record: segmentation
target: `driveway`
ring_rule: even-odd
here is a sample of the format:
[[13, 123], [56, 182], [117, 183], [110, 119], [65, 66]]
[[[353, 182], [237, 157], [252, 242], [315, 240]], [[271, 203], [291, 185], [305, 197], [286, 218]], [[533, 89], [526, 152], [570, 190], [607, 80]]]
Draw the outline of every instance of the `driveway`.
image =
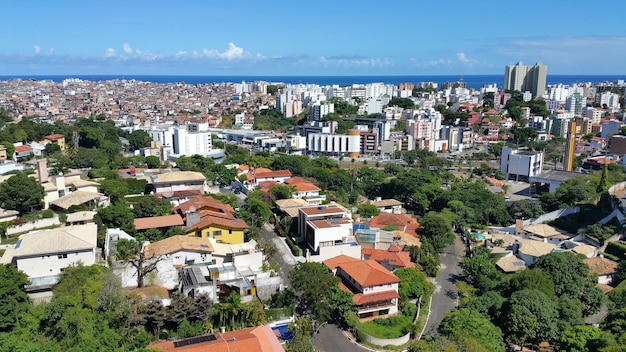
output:
[[455, 242], [446, 248], [441, 256], [441, 264], [439, 274], [435, 281], [436, 288], [431, 300], [430, 313], [428, 321], [426, 326], [425, 333], [433, 335], [437, 335], [437, 329], [446, 314], [457, 306], [456, 290], [455, 281], [461, 277], [462, 269], [460, 265], [464, 255], [464, 246], [459, 236], [455, 236]]
[[338, 351], [345, 352], [358, 352], [371, 351], [361, 347], [355, 343], [351, 342], [335, 324], [325, 324], [319, 329], [319, 333], [314, 335], [315, 349], [316, 352], [334, 352]]
[[290, 286], [289, 277], [289, 273], [298, 262], [285, 242], [283, 238], [282, 238], [275, 233], [273, 226], [266, 222], [261, 229], [260, 228], [258, 241], [266, 239], [272, 242], [277, 247], [278, 251], [269, 261], [276, 261], [280, 267], [280, 275], [285, 286]]

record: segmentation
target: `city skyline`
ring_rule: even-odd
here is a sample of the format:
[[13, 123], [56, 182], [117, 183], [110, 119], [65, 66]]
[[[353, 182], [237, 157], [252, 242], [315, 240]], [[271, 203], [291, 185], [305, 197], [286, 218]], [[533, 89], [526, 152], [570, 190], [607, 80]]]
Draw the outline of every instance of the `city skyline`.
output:
[[[76, 1], [38, 2], [2, 2], [0, 9], [6, 15], [0, 25], [0, 31], [5, 34], [0, 52], [0, 75], [95, 74], [226, 75], [393, 75], [502, 74], [504, 67], [521, 61], [528, 65], [539, 61], [547, 66], [549, 74], [626, 74], [626, 36], [621, 34], [619, 11], [585, 11], [564, 1], [541, 2], [530, 0], [522, 4], [488, 1], [470, 4], [451, 0], [443, 10], [436, 2], [399, 1], [392, 4], [319, 1], [313, 4], [295, 3], [281, 0], [268, 3], [249, 1], [210, 3], [191, 1], [181, 3], [168, 1], [136, 2], [114, 0], [103, 3], [91, 3], [87, 6]], [[624, 7], [620, 2], [611, 0], [603, 4], [605, 9]]]

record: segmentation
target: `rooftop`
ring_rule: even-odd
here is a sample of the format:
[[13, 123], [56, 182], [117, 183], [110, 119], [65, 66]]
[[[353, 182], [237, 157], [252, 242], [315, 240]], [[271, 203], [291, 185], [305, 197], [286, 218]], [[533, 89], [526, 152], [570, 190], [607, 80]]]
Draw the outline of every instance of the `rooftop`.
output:
[[175, 253], [181, 251], [188, 251], [206, 253], [212, 253], [214, 249], [211, 243], [205, 238], [189, 236], [177, 235], [147, 245], [145, 251], [150, 257], [155, 256], [160, 256]]
[[134, 220], [135, 230], [143, 230], [155, 228], [159, 228], [175, 226], [185, 226], [182, 218], [178, 213], [173, 215], [157, 216], [153, 217], [139, 218], [135, 218]]

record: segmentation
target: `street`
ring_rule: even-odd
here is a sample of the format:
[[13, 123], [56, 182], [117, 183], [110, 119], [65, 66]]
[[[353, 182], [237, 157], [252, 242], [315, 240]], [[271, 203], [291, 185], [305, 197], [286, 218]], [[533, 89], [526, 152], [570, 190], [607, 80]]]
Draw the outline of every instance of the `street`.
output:
[[425, 334], [437, 335], [437, 329], [445, 315], [457, 306], [456, 289], [455, 282], [462, 274], [462, 270], [460, 264], [464, 256], [464, 247], [461, 239], [455, 235], [455, 242], [446, 248], [441, 256], [441, 263], [440, 270], [435, 282], [436, 288], [431, 300], [430, 315], [426, 327]]
[[259, 232], [258, 239], [259, 242], [266, 239], [272, 242], [277, 248], [277, 252], [269, 261], [276, 261], [280, 267], [280, 271], [279, 273], [282, 279], [283, 283], [286, 287], [290, 286], [289, 281], [289, 273], [297, 263], [296, 258], [292, 255], [291, 251], [282, 238], [276, 234], [271, 224], [265, 223]]
[[316, 352], [333, 352], [337, 351], [348, 352], [358, 352], [369, 351], [350, 341], [336, 325], [332, 324], [325, 324], [319, 328], [319, 333], [314, 335], [315, 348]]

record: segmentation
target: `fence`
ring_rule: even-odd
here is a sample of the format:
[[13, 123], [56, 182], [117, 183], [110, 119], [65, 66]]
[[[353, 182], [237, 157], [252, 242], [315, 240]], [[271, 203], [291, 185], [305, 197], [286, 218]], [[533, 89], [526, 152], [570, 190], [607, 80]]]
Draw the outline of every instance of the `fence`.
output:
[[53, 218], [41, 219], [34, 222], [29, 222], [21, 225], [9, 227], [7, 230], [7, 234], [10, 235], [30, 231], [36, 229], [48, 227], [52, 226], [61, 225], [57, 216]]

